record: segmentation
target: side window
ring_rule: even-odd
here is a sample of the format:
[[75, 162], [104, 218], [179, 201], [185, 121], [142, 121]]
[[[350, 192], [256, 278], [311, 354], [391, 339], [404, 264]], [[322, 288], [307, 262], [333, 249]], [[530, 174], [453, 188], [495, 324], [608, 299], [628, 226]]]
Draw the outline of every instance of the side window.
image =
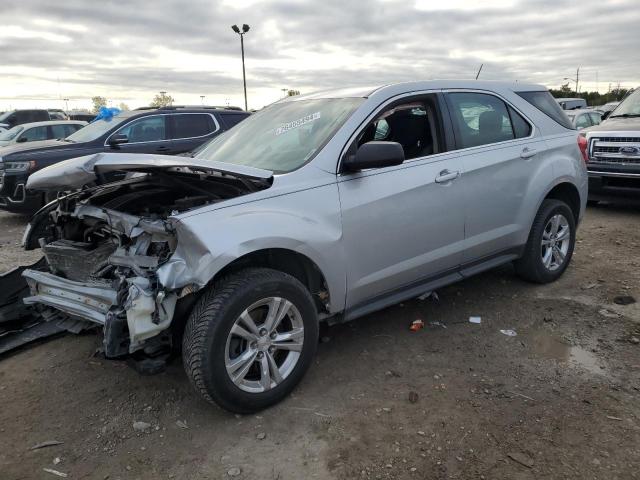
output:
[[51, 128], [52, 133], [52, 137], [50, 138], [57, 139], [64, 138], [73, 132], [68, 132], [67, 128], [65, 128], [69, 126], [67, 125], [52, 125]]
[[219, 114], [222, 116], [224, 122], [227, 127], [227, 128], [231, 128], [242, 121], [243, 120], [249, 115], [245, 114], [242, 114], [227, 113], [223, 114]]
[[578, 128], [585, 128], [591, 126], [591, 123], [588, 115], [586, 114], [580, 114], [582, 115], [578, 115], [578, 116], [575, 123], [577, 129]]
[[213, 119], [210, 114], [174, 114], [169, 117], [171, 118], [173, 130], [172, 138], [176, 139], [196, 137], [204, 136], [216, 130], [217, 128]]
[[516, 138], [506, 104], [500, 99], [492, 95], [476, 93], [448, 93], [452, 108], [452, 119], [455, 126], [460, 149], [500, 142]]
[[166, 133], [164, 116], [157, 115], [143, 118], [134, 121], [118, 131], [117, 133], [127, 135], [128, 139], [128, 143], [148, 142], [166, 140]]
[[599, 125], [601, 122], [601, 115], [597, 113], [593, 112], [595, 113], [589, 113], [590, 118], [593, 125]]
[[530, 124], [518, 113], [511, 107], [509, 105], [508, 109], [511, 120], [513, 127], [513, 131], [516, 138], [525, 138], [530, 136], [532, 128]]
[[31, 128], [23, 132], [20, 137], [19, 140], [23, 142], [26, 141], [32, 141], [47, 140], [47, 126], [37, 127]]
[[426, 156], [439, 152], [436, 134], [434, 109], [427, 103], [421, 102], [415, 102], [395, 106], [379, 115], [361, 134], [358, 140], [358, 146], [371, 141], [387, 141], [401, 143], [407, 160]]

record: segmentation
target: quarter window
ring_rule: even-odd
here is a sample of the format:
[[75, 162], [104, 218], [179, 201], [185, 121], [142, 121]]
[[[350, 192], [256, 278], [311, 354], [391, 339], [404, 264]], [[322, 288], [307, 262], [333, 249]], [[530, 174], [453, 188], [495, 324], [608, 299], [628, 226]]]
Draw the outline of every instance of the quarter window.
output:
[[71, 124], [63, 124], [59, 125], [51, 125], [52, 133], [52, 138], [56, 139], [65, 138], [76, 131], [79, 126]]
[[176, 114], [170, 116], [173, 127], [172, 139], [176, 139], [198, 137], [208, 135], [216, 130], [216, 126], [212, 117], [208, 114]]
[[[500, 99], [492, 95], [475, 93], [451, 93], [449, 96], [452, 107], [453, 120], [457, 135], [460, 148], [466, 148], [495, 143], [528, 136], [530, 132], [530, 127], [525, 120], [509, 107]], [[515, 119], [513, 122], [511, 113]]]
[[601, 115], [597, 113], [589, 113], [590, 118], [593, 125], [599, 125], [601, 122]]
[[117, 133], [126, 135], [128, 139], [128, 143], [133, 143], [159, 141], [165, 140], [166, 136], [164, 116], [150, 116], [134, 121], [118, 131]]

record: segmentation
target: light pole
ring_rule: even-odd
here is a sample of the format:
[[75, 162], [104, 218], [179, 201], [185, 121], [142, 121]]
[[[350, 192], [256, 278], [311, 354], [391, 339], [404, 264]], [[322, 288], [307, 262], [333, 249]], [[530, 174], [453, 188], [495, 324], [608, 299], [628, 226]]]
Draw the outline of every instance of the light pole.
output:
[[65, 98], [63, 99], [65, 102], [65, 109], [67, 113], [69, 111], [68, 106], [68, 104], [69, 98]]
[[575, 90], [577, 95], [579, 92], [579, 73], [580, 67], [578, 67], [576, 72], [576, 76], [575, 80], [571, 78], [567, 77], [564, 78], [564, 80], [568, 80], [574, 82], [575, 84]]
[[205, 96], [203, 95], [200, 96], [201, 100], [201, 105], [204, 106], [204, 100]]
[[246, 84], [245, 63], [244, 58], [244, 44], [243, 40], [244, 34], [246, 34], [250, 29], [249, 25], [243, 23], [242, 28], [242, 32], [236, 24], [231, 27], [233, 31], [240, 35], [241, 43], [242, 64], [243, 74], [243, 82], [244, 90], [245, 106], [245, 110], [248, 111], [247, 95]]

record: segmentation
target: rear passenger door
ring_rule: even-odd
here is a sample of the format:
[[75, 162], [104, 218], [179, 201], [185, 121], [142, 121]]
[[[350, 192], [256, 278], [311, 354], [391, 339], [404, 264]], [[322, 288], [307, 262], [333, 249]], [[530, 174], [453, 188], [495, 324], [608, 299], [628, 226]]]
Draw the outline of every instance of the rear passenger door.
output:
[[178, 154], [190, 151], [197, 147], [214, 136], [214, 134], [220, 130], [220, 126], [214, 116], [209, 113], [175, 113], [167, 116], [169, 124], [170, 137], [172, 141], [172, 153]]
[[[464, 176], [461, 180], [465, 197], [465, 246], [463, 261], [469, 269], [472, 263], [497, 257], [504, 259], [503, 255], [512, 255], [526, 240], [529, 228], [528, 219], [522, 218], [523, 202], [531, 199], [527, 195], [530, 183], [540, 174], [538, 167], [541, 156], [545, 154], [545, 144], [533, 124], [517, 109], [495, 94], [484, 92], [448, 91], [446, 95], [455, 134], [458, 157], [463, 164]], [[541, 173], [552, 179], [551, 171]]]

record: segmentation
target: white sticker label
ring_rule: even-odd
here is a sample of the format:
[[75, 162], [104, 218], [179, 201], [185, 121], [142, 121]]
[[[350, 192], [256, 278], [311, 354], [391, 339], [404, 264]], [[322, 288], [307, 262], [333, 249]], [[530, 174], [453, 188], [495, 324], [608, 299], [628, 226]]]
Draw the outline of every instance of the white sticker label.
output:
[[276, 135], [280, 135], [287, 132], [291, 130], [320, 119], [321, 115], [320, 111], [315, 113], [311, 114], [294, 121], [286, 123], [278, 127], [275, 132]]

